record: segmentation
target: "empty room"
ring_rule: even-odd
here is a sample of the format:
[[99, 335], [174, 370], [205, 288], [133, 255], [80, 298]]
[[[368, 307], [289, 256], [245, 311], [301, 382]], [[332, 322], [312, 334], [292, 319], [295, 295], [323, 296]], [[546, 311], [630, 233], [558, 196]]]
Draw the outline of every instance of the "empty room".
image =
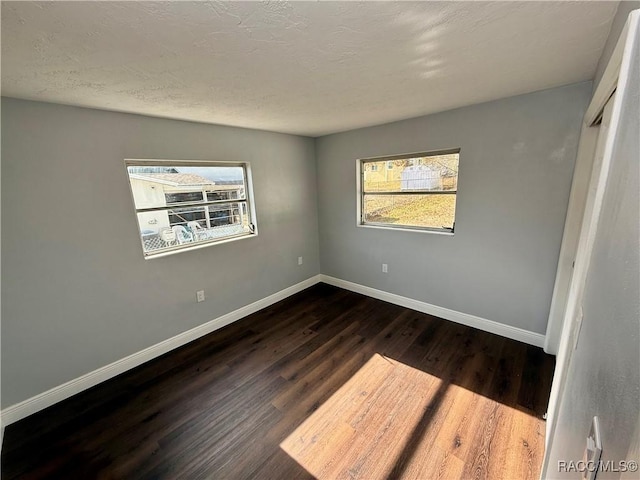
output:
[[1, 474], [3, 479], [637, 479], [640, 452], [640, 2], [437, 2], [1, 1]]

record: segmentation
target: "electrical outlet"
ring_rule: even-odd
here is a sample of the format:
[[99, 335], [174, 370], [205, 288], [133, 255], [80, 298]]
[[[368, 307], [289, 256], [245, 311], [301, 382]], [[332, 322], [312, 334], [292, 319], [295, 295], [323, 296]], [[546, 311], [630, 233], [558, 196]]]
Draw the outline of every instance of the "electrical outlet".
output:
[[388, 265], [385, 263], [383, 263], [382, 266], [382, 272], [384, 273], [388, 273]]
[[303, 263], [303, 258], [304, 257], [300, 256], [298, 258], [298, 265], [302, 265]]
[[201, 291], [197, 291], [196, 294], [197, 302], [204, 302], [205, 300], [205, 294], [204, 290], [199, 290]]

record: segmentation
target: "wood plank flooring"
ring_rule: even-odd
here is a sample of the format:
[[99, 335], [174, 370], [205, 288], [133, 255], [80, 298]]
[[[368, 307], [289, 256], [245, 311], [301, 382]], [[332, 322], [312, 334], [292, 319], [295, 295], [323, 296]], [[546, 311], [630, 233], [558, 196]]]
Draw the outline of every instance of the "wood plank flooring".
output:
[[329, 286], [320, 284], [6, 428], [2, 454], [2, 479], [131, 479], [538, 479], [544, 444], [544, 421], [554, 361], [540, 349]]

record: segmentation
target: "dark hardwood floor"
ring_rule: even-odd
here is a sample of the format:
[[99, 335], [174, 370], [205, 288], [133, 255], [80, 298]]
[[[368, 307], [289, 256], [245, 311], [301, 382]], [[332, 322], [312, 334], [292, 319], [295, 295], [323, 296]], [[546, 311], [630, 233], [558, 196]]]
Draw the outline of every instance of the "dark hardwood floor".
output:
[[2, 453], [2, 478], [121, 479], [288, 479], [307, 478], [328, 479], [473, 478], [538, 479], [544, 444], [544, 420], [554, 363], [554, 358], [533, 347], [336, 288], [320, 284], [6, 428]]

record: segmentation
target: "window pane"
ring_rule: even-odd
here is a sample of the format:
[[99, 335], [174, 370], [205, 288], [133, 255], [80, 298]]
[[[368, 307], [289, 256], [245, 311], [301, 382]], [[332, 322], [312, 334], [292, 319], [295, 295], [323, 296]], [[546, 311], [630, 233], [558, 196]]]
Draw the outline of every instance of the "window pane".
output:
[[362, 166], [364, 179], [363, 186], [365, 192], [424, 191], [457, 191], [457, 182], [459, 158], [458, 152], [451, 154], [410, 157], [401, 159], [377, 161], [365, 161]]
[[207, 179], [215, 183], [215, 185], [244, 185], [244, 174], [243, 167], [239, 166], [219, 166], [189, 167], [181, 167], [176, 168], [182, 173], [196, 175]]
[[[145, 253], [157, 253], [201, 243], [211, 243], [221, 239], [252, 234], [256, 231], [250, 216], [251, 209], [248, 203], [245, 165], [204, 164], [197, 166], [186, 166], [179, 164], [148, 164], [132, 165], [133, 161], [129, 161], [127, 168], [138, 219], [140, 235]], [[207, 204], [207, 202], [225, 202], [223, 203]]]
[[[151, 212], [141, 212], [137, 214], [144, 251], [148, 253], [178, 246], [209, 242], [229, 237], [251, 233], [250, 226], [251, 222], [242, 203], [232, 203], [223, 205], [193, 208], [160, 210]], [[206, 216], [207, 209], [209, 214], [209, 223]]]
[[243, 185], [216, 185], [214, 190], [207, 191], [207, 200], [212, 201], [220, 200], [224, 200], [245, 199], [245, 193]]
[[190, 202], [194, 202], [203, 201], [204, 199], [203, 193], [200, 190], [195, 192], [188, 192], [180, 193], [182, 192], [172, 193], [165, 193], [165, 199], [167, 204], [183, 203]]
[[454, 223], [456, 198], [456, 194], [449, 194], [381, 195], [369, 194], [364, 196], [363, 209], [363, 222], [383, 223], [392, 225], [437, 228], [452, 228]]
[[216, 226], [232, 224], [239, 224], [248, 225], [250, 222], [242, 203], [231, 203], [227, 204], [213, 205], [208, 207], [209, 213], [209, 218], [211, 226]]
[[243, 167], [234, 166], [224, 167], [217, 166], [203, 167], [166, 166], [128, 166], [128, 172], [135, 203], [137, 209], [162, 207], [182, 203], [188, 203], [221, 200], [246, 199], [244, 173]]
[[206, 219], [206, 212], [205, 207], [189, 207], [187, 208], [174, 208], [166, 211], [160, 211], [156, 213], [159, 215], [168, 213], [170, 226], [177, 225], [187, 225], [188, 222], [198, 221]]

